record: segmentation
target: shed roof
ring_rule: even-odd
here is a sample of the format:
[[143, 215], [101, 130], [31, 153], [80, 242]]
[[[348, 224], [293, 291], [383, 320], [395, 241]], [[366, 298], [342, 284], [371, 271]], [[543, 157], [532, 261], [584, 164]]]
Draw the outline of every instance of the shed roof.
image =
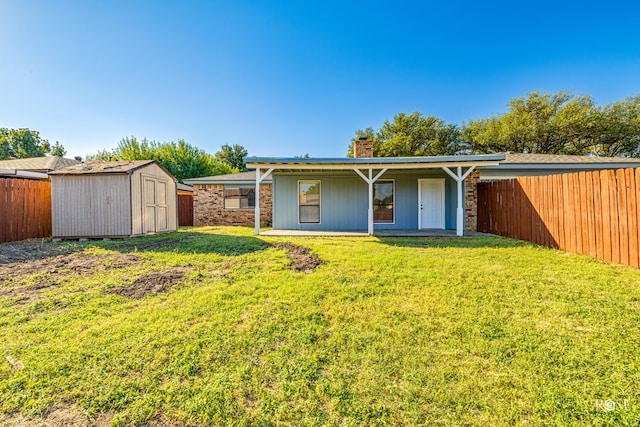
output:
[[47, 172], [56, 170], [81, 163], [77, 160], [56, 156], [46, 156], [42, 157], [38, 157], [17, 159], [5, 160], [0, 160], [0, 168], [7, 169], [13, 169], [30, 171]]
[[51, 175], [72, 175], [95, 174], [128, 174], [137, 169], [153, 163], [158, 163], [154, 160], [117, 161], [105, 161], [98, 160], [94, 161], [90, 161], [60, 169], [49, 173]]
[[[243, 172], [232, 174], [219, 175], [213, 176], [194, 178], [183, 180], [187, 184], [255, 184], [256, 179], [256, 175], [255, 171], [250, 171], [246, 172]], [[266, 179], [261, 182], [264, 183], [270, 183], [271, 179]]]

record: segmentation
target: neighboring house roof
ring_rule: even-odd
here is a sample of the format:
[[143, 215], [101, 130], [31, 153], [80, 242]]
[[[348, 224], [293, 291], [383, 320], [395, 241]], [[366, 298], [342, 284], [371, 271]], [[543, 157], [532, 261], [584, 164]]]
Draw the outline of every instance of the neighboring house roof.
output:
[[545, 175], [563, 173], [593, 170], [612, 169], [635, 167], [640, 167], [640, 158], [628, 158], [547, 154], [513, 153], [504, 153], [507, 158], [498, 165], [481, 167], [479, 171], [481, 180], [507, 179], [525, 176]]
[[[183, 181], [187, 184], [194, 185], [201, 184], [199, 185], [208, 184], [255, 184], [256, 179], [256, 175], [255, 171], [248, 171], [250, 172], [245, 172], [213, 176], [187, 179]], [[271, 179], [266, 179], [261, 182], [264, 184], [271, 183]]]
[[0, 177], [11, 178], [21, 178], [43, 180], [48, 180], [48, 175], [45, 173], [12, 169], [8, 169], [0, 168]]
[[14, 169], [38, 172], [49, 172], [80, 163], [78, 160], [65, 158], [57, 156], [47, 156], [43, 157], [38, 157], [17, 159], [5, 160], [0, 160], [0, 168], [9, 169]]
[[49, 175], [72, 175], [95, 174], [128, 174], [135, 170], [150, 164], [155, 163], [162, 167], [161, 165], [154, 160], [119, 161], [90, 161], [60, 169], [49, 173]]
[[193, 187], [191, 186], [180, 183], [177, 183], [177, 189], [178, 191], [182, 191], [193, 192]]

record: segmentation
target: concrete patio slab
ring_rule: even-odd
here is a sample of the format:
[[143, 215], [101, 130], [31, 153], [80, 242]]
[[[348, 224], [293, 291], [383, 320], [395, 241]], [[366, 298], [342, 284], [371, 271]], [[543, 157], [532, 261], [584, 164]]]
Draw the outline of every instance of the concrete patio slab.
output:
[[[271, 229], [269, 230], [261, 231], [260, 234], [266, 236], [297, 236], [306, 237], [321, 236], [368, 237], [367, 231], [321, 231], [299, 230], [277, 230]], [[456, 237], [456, 230], [427, 229], [425, 230], [378, 230], [374, 232], [374, 236], [379, 237]], [[471, 231], [465, 231], [463, 237], [486, 236], [491, 236], [491, 234]]]

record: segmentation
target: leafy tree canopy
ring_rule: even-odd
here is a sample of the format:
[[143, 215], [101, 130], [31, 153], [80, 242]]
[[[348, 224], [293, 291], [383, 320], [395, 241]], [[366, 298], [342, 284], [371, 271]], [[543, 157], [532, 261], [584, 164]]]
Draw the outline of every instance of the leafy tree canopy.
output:
[[134, 137], [121, 139], [116, 148], [111, 151], [105, 150], [100, 151], [95, 155], [87, 156], [88, 161], [99, 159], [108, 161], [117, 160], [156, 160], [180, 181], [191, 178], [225, 174], [238, 172], [228, 164], [218, 160], [204, 151], [182, 140], [161, 143], [144, 139], [139, 141]]
[[640, 95], [601, 107], [596, 105], [589, 95], [576, 96], [569, 92], [560, 92], [553, 94], [545, 94], [535, 91], [523, 97], [513, 99], [508, 103], [509, 109], [506, 113], [465, 123], [460, 128], [431, 116], [424, 116], [417, 112], [410, 114], [399, 113], [390, 121], [386, 121], [380, 129], [376, 130], [370, 127], [356, 132], [349, 148], [348, 157], [353, 155], [353, 142], [363, 136], [374, 140], [374, 156], [420, 156], [476, 153], [480, 154], [506, 152], [562, 154], [633, 157], [640, 157]]
[[395, 115], [392, 121], [385, 121], [380, 129], [375, 130], [371, 127], [357, 131], [349, 148], [348, 156], [353, 157], [353, 142], [363, 137], [373, 140], [374, 144], [374, 156], [383, 157], [428, 156], [458, 154], [463, 148], [460, 144], [460, 132], [456, 125], [448, 124], [442, 120], [432, 116], [424, 116], [417, 112], [409, 114], [401, 113]]
[[231, 146], [225, 143], [218, 152], [215, 153], [215, 158], [220, 162], [225, 163], [237, 170], [241, 172], [247, 171], [246, 164], [244, 163], [244, 159], [248, 154], [247, 150], [243, 147], [239, 145], [235, 144]]
[[0, 160], [5, 160], [11, 158], [20, 158], [41, 157], [47, 155], [64, 156], [67, 152], [62, 145], [58, 142], [52, 145], [48, 141], [40, 136], [39, 132], [25, 128], [16, 129], [0, 128]]

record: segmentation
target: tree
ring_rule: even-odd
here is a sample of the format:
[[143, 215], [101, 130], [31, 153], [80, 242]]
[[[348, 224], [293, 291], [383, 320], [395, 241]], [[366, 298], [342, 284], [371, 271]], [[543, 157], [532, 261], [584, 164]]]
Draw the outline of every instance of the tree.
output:
[[225, 163], [229, 165], [233, 168], [241, 172], [244, 172], [248, 170], [244, 162], [244, 158], [248, 155], [248, 151], [243, 147], [239, 145], [235, 144], [231, 146], [225, 143], [218, 152], [215, 153], [215, 158], [220, 162]]
[[11, 158], [20, 158], [41, 157], [49, 154], [62, 156], [67, 153], [63, 146], [57, 141], [52, 147], [48, 140], [41, 138], [39, 132], [25, 128], [16, 129], [0, 128], [0, 160]]
[[182, 140], [161, 143], [144, 139], [139, 141], [134, 137], [122, 139], [114, 150], [110, 151], [106, 150], [99, 151], [96, 155], [86, 156], [90, 160], [103, 160], [107, 161], [120, 160], [155, 160], [162, 164], [178, 181], [191, 178], [232, 173], [238, 171], [229, 165], [218, 160], [204, 151]]
[[463, 124], [462, 137], [474, 153], [514, 152], [523, 153], [572, 154], [586, 154], [592, 144], [598, 118], [598, 110], [589, 96], [577, 97], [568, 92], [559, 92], [553, 95], [533, 92], [524, 97], [513, 99], [509, 102], [510, 110], [505, 114]]
[[460, 142], [460, 132], [456, 125], [448, 124], [442, 120], [432, 116], [423, 116], [418, 111], [410, 114], [400, 113], [396, 114], [392, 121], [385, 121], [380, 129], [376, 131], [371, 127], [357, 131], [349, 148], [348, 156], [353, 157], [353, 142], [363, 137], [373, 140], [374, 144], [374, 156], [379, 157], [435, 156], [458, 154], [466, 148]]
[[594, 134], [593, 142], [590, 148], [590, 152], [595, 155], [604, 156], [640, 157], [640, 95], [633, 97], [629, 97], [622, 101], [607, 105], [599, 111]]

